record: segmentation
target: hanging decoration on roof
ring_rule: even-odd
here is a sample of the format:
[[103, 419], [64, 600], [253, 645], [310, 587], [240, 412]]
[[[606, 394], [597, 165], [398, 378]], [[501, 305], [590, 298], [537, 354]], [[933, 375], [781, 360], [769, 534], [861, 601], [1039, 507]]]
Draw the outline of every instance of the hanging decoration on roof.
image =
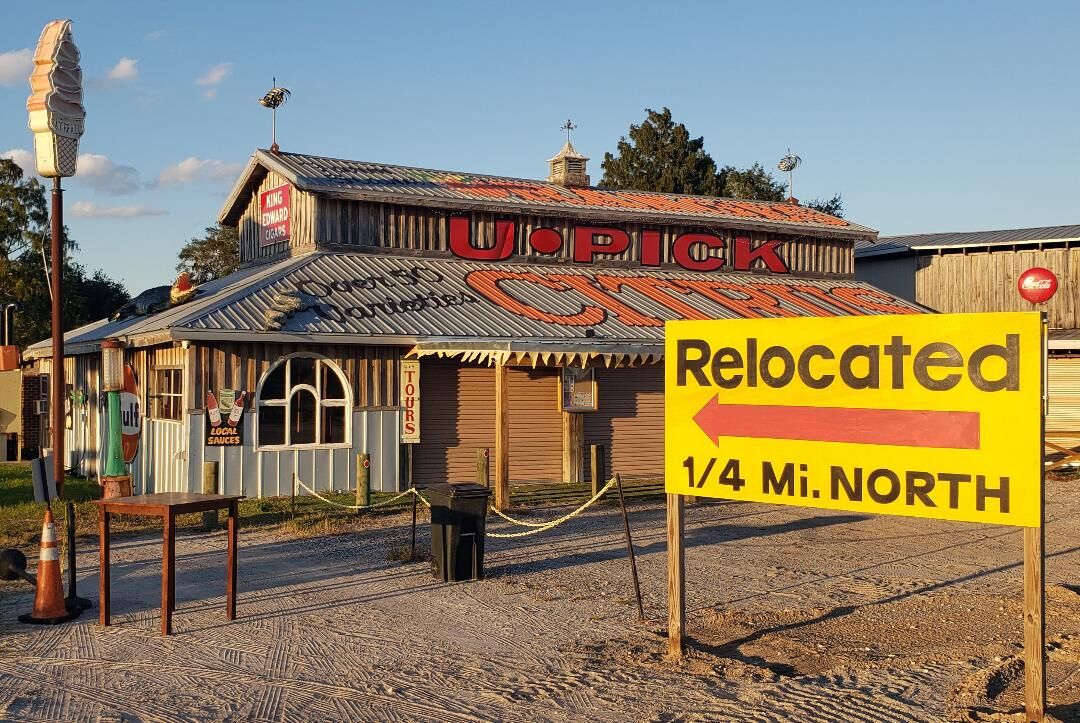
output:
[[188, 272], [182, 272], [172, 285], [165, 285], [151, 288], [142, 292], [120, 308], [109, 318], [114, 321], [135, 316], [147, 316], [166, 309], [186, 303], [197, 295], [198, 289], [190, 282], [190, 276]]
[[273, 87], [263, 97], [258, 100], [260, 104], [272, 110], [272, 143], [270, 150], [275, 153], [279, 152], [279, 147], [276, 141], [276, 111], [280, 106], [284, 105], [291, 96], [291, 91], [286, 88], [276, 86], [276, 76], [273, 79]]
[[1017, 283], [1017, 287], [1020, 294], [1025, 300], [1033, 304], [1044, 303], [1054, 296], [1058, 288], [1058, 280], [1055, 274], [1048, 269], [1041, 267], [1033, 267], [1021, 274]]
[[781, 158], [777, 165], [778, 170], [789, 174], [789, 196], [788, 200], [792, 202], [796, 201], [793, 192], [793, 172], [801, 163], [801, 158], [791, 152], [789, 147], [787, 154]]
[[281, 329], [290, 317], [299, 312], [313, 307], [318, 301], [310, 295], [294, 289], [288, 289], [273, 294], [271, 306], [264, 311], [264, 330], [269, 331], [277, 331]]

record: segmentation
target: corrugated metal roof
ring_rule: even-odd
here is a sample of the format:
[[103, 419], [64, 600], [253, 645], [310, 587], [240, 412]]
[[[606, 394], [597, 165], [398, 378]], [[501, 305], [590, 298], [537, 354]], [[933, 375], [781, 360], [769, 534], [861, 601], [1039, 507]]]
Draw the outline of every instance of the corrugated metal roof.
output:
[[[660, 321], [686, 318], [671, 307], [681, 303], [706, 318], [741, 318], [749, 315], [744, 302], [754, 295], [796, 315], [845, 315], [859, 305], [844, 288], [868, 295], [865, 313], [874, 314], [872, 299], [917, 313], [924, 308], [893, 297], [863, 282], [846, 279], [812, 279], [779, 275], [698, 273], [617, 268], [584, 270], [571, 264], [514, 264], [467, 262], [449, 258], [405, 257], [366, 253], [317, 252], [246, 272], [200, 287], [195, 301], [151, 316], [89, 325], [66, 335], [70, 354], [111, 335], [138, 342], [167, 332], [168, 338], [229, 339], [252, 341], [299, 341], [410, 344], [425, 340], [569, 341], [589, 347], [640, 342], [654, 344], [663, 339], [663, 323], [650, 326], [632, 318], [634, 313]], [[275, 304], [275, 293], [299, 291], [308, 307], [295, 313], [277, 330], [266, 330], [265, 313]], [[587, 327], [554, 322], [553, 315], [578, 315], [589, 306], [606, 312]], [[717, 300], [681, 282], [714, 282], [722, 300]], [[574, 287], [574, 283], [618, 300], [605, 304]], [[48, 352], [47, 341], [27, 350], [37, 357]], [[639, 291], [625, 283], [643, 279], [654, 281]], [[675, 299], [667, 305], [654, 298], [657, 294]]]
[[881, 236], [875, 244], [865, 240], [856, 240], [855, 252], [858, 257], [896, 253], [904, 253], [911, 249], [934, 249], [989, 246], [1031, 245], [1041, 243], [1057, 243], [1080, 240], [1080, 225], [1069, 225], [1018, 229], [966, 232], [935, 233], [897, 236]]
[[236, 219], [261, 165], [278, 172], [302, 190], [340, 197], [407, 204], [451, 206], [532, 213], [593, 213], [612, 219], [681, 221], [685, 222], [722, 221], [736, 227], [767, 228], [788, 232], [811, 231], [819, 235], [853, 238], [876, 237], [875, 230], [795, 204], [673, 194], [591, 188], [568, 188], [557, 184], [533, 180], [426, 169], [283, 152], [278, 155], [259, 149], [228, 199], [220, 215], [222, 222]]

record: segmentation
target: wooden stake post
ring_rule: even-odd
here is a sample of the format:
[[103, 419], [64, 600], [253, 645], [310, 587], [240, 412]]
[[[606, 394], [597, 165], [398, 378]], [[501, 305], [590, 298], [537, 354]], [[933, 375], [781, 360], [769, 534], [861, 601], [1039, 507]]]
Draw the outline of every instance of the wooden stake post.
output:
[[356, 481], [356, 486], [355, 493], [356, 499], [355, 506], [370, 506], [370, 455], [366, 453], [357, 454]]
[[682, 496], [675, 494], [667, 494], [668, 581], [668, 656], [679, 660], [683, 653], [683, 638], [685, 630], [685, 587], [684, 508]]
[[509, 420], [508, 397], [508, 378], [507, 367], [500, 363], [495, 368], [496, 395], [495, 400], [495, 508], [501, 511], [509, 510], [510, 504], [509, 471]]
[[490, 488], [489, 448], [476, 449], [476, 462], [477, 466], [476, 479], [476, 484]]

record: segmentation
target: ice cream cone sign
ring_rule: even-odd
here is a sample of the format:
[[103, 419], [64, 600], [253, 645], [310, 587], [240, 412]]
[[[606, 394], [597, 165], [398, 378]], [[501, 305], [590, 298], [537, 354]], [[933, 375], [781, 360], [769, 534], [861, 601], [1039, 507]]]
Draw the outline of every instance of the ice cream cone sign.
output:
[[34, 69], [29, 79], [31, 90], [27, 103], [30, 130], [34, 133], [36, 165], [39, 174], [44, 177], [67, 177], [75, 175], [80, 139], [84, 131], [85, 114], [79, 51], [73, 40], [70, 20], [55, 20], [45, 25], [34, 54]]

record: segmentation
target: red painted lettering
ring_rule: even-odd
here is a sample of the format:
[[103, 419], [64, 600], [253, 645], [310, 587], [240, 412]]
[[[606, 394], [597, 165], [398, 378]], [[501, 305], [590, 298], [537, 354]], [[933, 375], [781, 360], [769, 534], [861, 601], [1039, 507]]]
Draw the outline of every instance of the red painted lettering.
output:
[[748, 318], [777, 317], [794, 317], [799, 315], [794, 311], [781, 307], [778, 299], [767, 293], [750, 286], [707, 280], [679, 280], [679, 284], [698, 293], [723, 306], [732, 310], [741, 317]]
[[596, 275], [596, 282], [604, 288], [618, 293], [625, 286], [663, 305], [684, 319], [707, 319], [711, 316], [691, 306], [678, 298], [677, 295], [686, 295], [690, 291], [679, 285], [679, 282], [641, 277], [625, 277], [602, 275]]
[[[591, 263], [594, 257], [599, 254], [613, 256], [623, 253], [629, 246], [629, 236], [624, 230], [612, 228], [586, 226], [574, 228], [574, 260], [578, 262]], [[604, 243], [597, 243], [597, 238], [610, 238], [610, 242]]]
[[522, 281], [539, 285], [560, 292], [569, 290], [570, 286], [561, 282], [562, 277], [542, 275], [530, 272], [521, 273], [492, 270], [477, 270], [466, 274], [466, 281], [470, 287], [494, 303], [510, 312], [529, 318], [549, 323], [574, 326], [590, 326], [603, 322], [607, 315], [603, 309], [593, 306], [584, 306], [578, 314], [557, 314], [545, 311], [511, 295], [500, 286], [500, 282], [510, 280]]
[[661, 236], [660, 232], [651, 230], [646, 230], [641, 232], [641, 264], [647, 266], [659, 266], [661, 263]]
[[785, 242], [778, 240], [769, 240], [753, 248], [751, 239], [747, 237], [735, 237], [733, 267], [738, 270], [750, 270], [756, 261], [761, 260], [770, 271], [777, 273], [788, 273], [790, 269], [786, 263], [778, 254], [777, 247]]
[[471, 237], [471, 222], [469, 218], [464, 216], [451, 216], [449, 223], [449, 246], [452, 253], [458, 257], [473, 260], [503, 260], [511, 256], [514, 250], [514, 240], [516, 224], [512, 221], [496, 221], [495, 228], [495, 245], [490, 248], [481, 248], [473, 245]]
[[555, 274], [547, 277], [552, 280], [556, 280], [580, 292], [615, 315], [617, 320], [629, 326], [662, 326], [664, 321], [642, 313], [623, 303], [618, 299], [593, 285], [591, 277], [573, 274]]
[[694, 246], [703, 245], [710, 249], [724, 249], [725, 241], [711, 234], [699, 233], [689, 233], [681, 235], [675, 239], [672, 249], [672, 256], [677, 263], [684, 268], [696, 271], [712, 271], [722, 267], [725, 263], [724, 258], [708, 254], [704, 259], [695, 259], [691, 251]]

